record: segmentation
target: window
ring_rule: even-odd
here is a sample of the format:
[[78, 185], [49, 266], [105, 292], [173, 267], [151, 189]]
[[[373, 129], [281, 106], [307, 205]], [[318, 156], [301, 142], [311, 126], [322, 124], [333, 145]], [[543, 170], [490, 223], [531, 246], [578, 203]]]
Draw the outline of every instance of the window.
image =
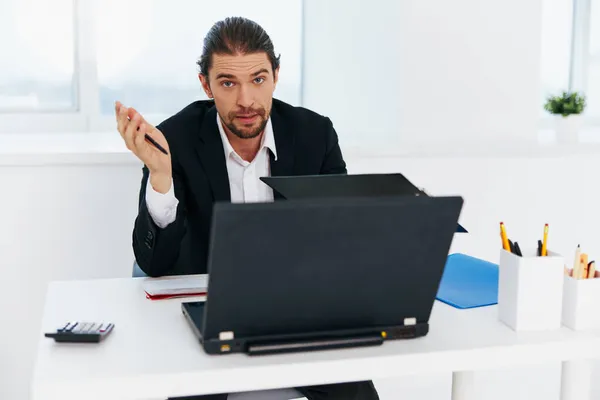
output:
[[588, 74], [587, 90], [588, 102], [586, 113], [591, 120], [600, 123], [600, 0], [594, 0], [591, 5], [590, 22], [590, 40]]
[[[542, 38], [541, 81], [542, 88], [541, 93], [543, 102], [549, 94], [557, 94], [564, 90], [584, 92], [587, 99], [587, 107], [585, 113], [585, 118], [588, 125], [600, 126], [600, 0], [543, 0]], [[542, 111], [544, 117], [550, 117], [546, 112]]]
[[2, 57], [0, 57], [0, 111], [12, 111], [17, 112], [38, 111], [42, 112], [53, 111], [75, 110], [77, 106], [73, 83], [74, 67], [73, 0], [3, 0], [0, 4], [0, 37], [2, 37]]
[[[234, 0], [213, 2], [210, 7], [198, 0], [179, 0], [175, 2], [164, 0], [132, 0], [125, 2], [118, 0], [96, 0], [97, 29], [98, 79], [101, 114], [112, 116], [115, 98], [135, 107], [142, 113], [163, 116], [174, 113], [193, 101], [206, 98], [198, 79], [196, 61], [202, 52], [203, 38], [214, 22], [232, 15], [241, 15], [257, 21], [269, 34], [275, 45], [277, 54], [283, 52], [280, 81], [275, 96], [293, 104], [299, 104], [300, 99], [301, 27], [301, 2], [262, 0], [250, 2], [243, 0]], [[130, 15], [136, 15], [137, 23], [132, 24]]]
[[[542, 22], [541, 75], [541, 97], [540, 101], [542, 104], [549, 95], [553, 95], [569, 88], [569, 80], [571, 53], [571, 47], [573, 23], [573, 0], [544, 0], [542, 11]], [[546, 115], [546, 112], [540, 106], [540, 112]]]
[[245, 16], [257, 22], [267, 31], [274, 43], [276, 53], [281, 55], [281, 69], [275, 97], [298, 106], [301, 102], [302, 0], [258, 0], [251, 2], [240, 0], [223, 0], [211, 3], [210, 7], [198, 0], [51, 0], [5, 0], [0, 3], [0, 34], [4, 37], [15, 37], [15, 41], [3, 41], [9, 46], [0, 60], [0, 132], [43, 131], [85, 131], [114, 130], [114, 101], [118, 100], [139, 110], [153, 123], [158, 123], [195, 100], [206, 98], [199, 81], [196, 62], [202, 51], [203, 39], [213, 23], [228, 16]]

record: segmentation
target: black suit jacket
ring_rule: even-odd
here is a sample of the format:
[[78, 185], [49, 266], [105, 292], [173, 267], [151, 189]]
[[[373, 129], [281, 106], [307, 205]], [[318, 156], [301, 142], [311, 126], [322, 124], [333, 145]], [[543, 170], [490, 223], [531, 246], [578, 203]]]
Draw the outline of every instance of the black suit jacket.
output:
[[[145, 194], [149, 171], [144, 165], [139, 198], [139, 210], [133, 228], [133, 249], [138, 265], [149, 276], [155, 276], [201, 273], [207, 273], [207, 255], [213, 203], [220, 201], [231, 201], [228, 176], [224, 151], [216, 120], [217, 112], [213, 101], [196, 101], [157, 126], [165, 136], [169, 144], [172, 161], [172, 169], [175, 195], [179, 202], [175, 221], [163, 229], [156, 225], [149, 214], [145, 200]], [[304, 108], [296, 107], [274, 99], [271, 114], [271, 120], [278, 156], [276, 161], [271, 153], [271, 176], [331, 174], [342, 174], [347, 173], [336, 133], [329, 118], [317, 114]], [[275, 192], [276, 201], [282, 198]]]

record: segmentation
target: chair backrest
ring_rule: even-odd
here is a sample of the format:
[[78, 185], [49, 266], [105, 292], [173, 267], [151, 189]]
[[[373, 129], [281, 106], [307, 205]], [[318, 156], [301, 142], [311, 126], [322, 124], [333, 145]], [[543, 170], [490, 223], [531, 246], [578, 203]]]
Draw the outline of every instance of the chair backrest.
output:
[[147, 275], [139, 266], [136, 261], [136, 260], [133, 261], [132, 276], [134, 278], [143, 277], [147, 277]]

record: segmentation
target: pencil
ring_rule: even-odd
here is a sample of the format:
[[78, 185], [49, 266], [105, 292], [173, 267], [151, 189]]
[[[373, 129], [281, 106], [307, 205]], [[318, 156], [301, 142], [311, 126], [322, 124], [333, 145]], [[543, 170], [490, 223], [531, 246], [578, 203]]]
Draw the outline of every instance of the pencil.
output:
[[546, 223], [544, 227], [544, 232], [542, 246], [541, 256], [547, 256], [547, 251], [548, 233], [548, 224]]
[[580, 245], [578, 245], [576, 249], [575, 257], [572, 270], [573, 270], [573, 272], [572, 277], [575, 279], [579, 279], [581, 267], [581, 252]]
[[500, 230], [503, 248], [505, 250], [511, 252], [511, 250], [510, 246], [506, 232], [506, 230], [503, 222], [500, 222]]
[[582, 253], [580, 257], [580, 275], [577, 277], [580, 279], [587, 279], [588, 275], [588, 256], [586, 253]]

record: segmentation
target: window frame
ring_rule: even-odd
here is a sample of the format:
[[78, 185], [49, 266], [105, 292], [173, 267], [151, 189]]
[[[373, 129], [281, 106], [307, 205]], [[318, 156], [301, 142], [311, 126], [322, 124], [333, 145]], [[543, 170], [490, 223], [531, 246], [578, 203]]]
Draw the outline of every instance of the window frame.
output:
[[93, 43], [93, 27], [86, 25], [86, 21], [94, 20], [90, 8], [91, 2], [72, 0], [73, 8], [73, 45], [74, 51], [73, 64], [73, 105], [70, 109], [60, 110], [44, 109], [32, 111], [25, 110], [13, 111], [0, 111], [0, 133], [56, 133], [85, 132], [89, 131], [90, 118], [94, 111], [94, 87], [97, 83], [94, 77], [95, 61], [95, 49]]
[[[591, 65], [590, 43], [592, 30], [591, 23], [592, 0], [574, 0], [573, 17], [573, 29], [571, 49], [571, 64], [569, 80], [569, 91], [580, 91], [586, 93], [589, 86], [589, 82], [588, 78]], [[584, 116], [585, 126], [600, 127], [600, 117], [594, 117]], [[596, 0], [596, 6], [600, 6], [600, 1]]]
[[[96, 54], [96, 44], [94, 38], [94, 29], [95, 23], [93, 2], [84, 0], [73, 0], [73, 18], [74, 64], [73, 75], [74, 107], [69, 110], [54, 111], [50, 110], [22, 111], [0, 111], [0, 133], [62, 133], [77, 132], [90, 133], [113, 130], [113, 118], [100, 114], [100, 104]], [[586, 92], [590, 62], [591, 16], [592, 0], [574, 0], [569, 74], [567, 90]], [[587, 126], [600, 127], [600, 118], [588, 118], [584, 119]], [[540, 123], [542, 129], [551, 126], [551, 119], [548, 114]], [[299, 95], [301, 106], [303, 103], [302, 88]], [[301, 88], [304, 81], [303, 70], [301, 70]], [[301, 43], [301, 52], [304, 53], [304, 43]], [[167, 115], [157, 115], [156, 118], [165, 118]]]
[[[0, 134], [55, 133], [77, 133], [88, 134], [115, 131], [116, 123], [113, 116], [102, 115], [100, 107], [100, 90], [98, 76], [95, 31], [94, 2], [87, 0], [72, 0], [73, 8], [73, 42], [74, 46], [73, 69], [73, 105], [70, 109], [58, 110], [34, 110], [4, 111], [0, 109]], [[303, 62], [301, 62], [300, 75], [300, 82], [299, 105], [303, 104], [303, 88], [304, 77]], [[170, 116], [166, 114], [145, 115], [149, 121], [160, 121]], [[301, 26], [304, 30], [304, 2], [300, 0], [301, 18]], [[302, 61], [304, 53], [304, 36], [302, 32], [300, 47]]]

